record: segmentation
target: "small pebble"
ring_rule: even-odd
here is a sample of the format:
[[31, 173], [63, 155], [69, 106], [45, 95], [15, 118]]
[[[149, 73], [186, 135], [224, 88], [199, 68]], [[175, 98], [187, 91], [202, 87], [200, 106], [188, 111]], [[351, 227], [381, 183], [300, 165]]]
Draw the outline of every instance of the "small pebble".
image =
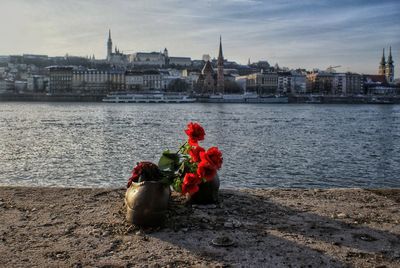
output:
[[135, 235], [143, 235], [143, 232], [140, 230], [136, 232]]
[[225, 222], [224, 225], [225, 228], [233, 228], [233, 226], [234, 226], [232, 222]]

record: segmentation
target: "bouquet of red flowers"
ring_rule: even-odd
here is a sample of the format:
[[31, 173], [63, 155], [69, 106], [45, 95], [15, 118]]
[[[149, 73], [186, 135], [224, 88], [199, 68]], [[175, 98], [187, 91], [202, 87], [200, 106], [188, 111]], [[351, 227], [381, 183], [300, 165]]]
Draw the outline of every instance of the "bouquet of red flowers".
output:
[[221, 168], [223, 161], [222, 152], [216, 147], [212, 147], [206, 150], [199, 145], [199, 141], [204, 140], [205, 132], [202, 126], [197, 123], [190, 122], [185, 131], [188, 137], [188, 141], [183, 144], [176, 153], [168, 150], [164, 151], [159, 161], [158, 166], [161, 171], [164, 175], [164, 180], [171, 184], [174, 190], [186, 194], [192, 195], [198, 191], [201, 183], [212, 181], [216, 175], [217, 171]]
[[168, 150], [164, 151], [159, 161], [158, 165], [147, 161], [138, 163], [132, 172], [132, 176], [128, 179], [127, 190], [125, 197], [125, 202], [127, 211], [126, 218], [129, 223], [146, 226], [156, 226], [160, 224], [165, 220], [168, 203], [170, 196], [170, 184], [174, 190], [186, 195], [189, 202], [205, 203], [216, 202], [218, 198], [219, 181], [217, 173], [223, 162], [222, 154], [217, 147], [212, 147], [206, 150], [199, 145], [199, 141], [204, 140], [205, 132], [202, 126], [197, 123], [189, 123], [185, 132], [188, 136], [188, 140], [181, 146], [177, 152], [172, 152]]

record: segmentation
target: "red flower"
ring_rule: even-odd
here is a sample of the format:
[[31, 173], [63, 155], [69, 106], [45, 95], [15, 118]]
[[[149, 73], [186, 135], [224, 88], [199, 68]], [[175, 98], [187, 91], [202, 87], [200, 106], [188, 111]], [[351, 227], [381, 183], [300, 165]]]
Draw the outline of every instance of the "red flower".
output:
[[203, 128], [200, 124], [191, 122], [187, 125], [187, 130], [186, 128], [185, 132], [188, 136], [188, 143], [193, 146], [197, 146], [198, 142], [204, 140], [205, 132]]
[[134, 182], [138, 182], [140, 176], [142, 172], [143, 166], [143, 164], [142, 163], [138, 163], [136, 167], [134, 168], [132, 172], [132, 176], [130, 177], [128, 181], [127, 188], [129, 188], [133, 181]]
[[133, 181], [135, 183], [139, 182], [140, 177], [142, 181], [147, 180], [149, 180], [156, 181], [160, 179], [160, 173], [159, 169], [157, 165], [151, 162], [145, 161], [141, 161], [143, 162], [138, 163], [134, 169], [133, 168], [132, 175], [128, 181], [127, 188], [129, 188]]
[[182, 194], [184, 194], [189, 193], [191, 196], [199, 190], [198, 184], [201, 183], [201, 179], [196, 175], [198, 174], [190, 173], [186, 173], [182, 185]]
[[211, 164], [207, 161], [206, 160], [202, 160], [199, 164], [198, 166], [197, 173], [200, 178], [203, 178], [207, 180], [207, 181], [211, 181], [213, 180], [215, 176], [217, 171], [215, 166]]
[[207, 152], [200, 152], [200, 157], [202, 161], [205, 160], [211, 164], [215, 166], [215, 168], [220, 169], [222, 165], [223, 161], [222, 153], [221, 152], [218, 148], [219, 147], [212, 147], [208, 149]]
[[189, 153], [192, 159], [192, 162], [200, 162], [201, 158], [200, 159], [200, 154], [203, 152], [205, 152], [205, 149], [200, 146], [195, 146], [197, 147], [192, 147], [189, 151]]

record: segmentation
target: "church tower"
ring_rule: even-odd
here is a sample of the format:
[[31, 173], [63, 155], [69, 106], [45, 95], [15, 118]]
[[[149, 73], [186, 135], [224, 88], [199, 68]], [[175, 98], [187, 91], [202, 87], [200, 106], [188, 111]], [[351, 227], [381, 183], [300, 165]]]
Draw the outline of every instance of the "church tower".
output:
[[381, 60], [379, 67], [379, 71], [378, 74], [381, 75], [385, 75], [386, 66], [385, 53], [384, 49], [383, 48], [383, 52]]
[[220, 37], [220, 41], [219, 52], [217, 62], [217, 92], [223, 94], [224, 92], [224, 61], [222, 49], [222, 44], [221, 35]]
[[109, 35], [107, 43], [107, 55], [106, 59], [109, 61], [110, 61], [112, 52], [112, 45], [111, 32], [109, 28]]
[[386, 72], [385, 72], [387, 80], [390, 83], [394, 81], [394, 63], [392, 57], [391, 48], [390, 46], [389, 54], [386, 66]]
[[167, 48], [165, 48], [163, 54], [165, 62], [165, 64], [164, 62], [165, 66], [168, 66], [169, 64], [169, 57]]

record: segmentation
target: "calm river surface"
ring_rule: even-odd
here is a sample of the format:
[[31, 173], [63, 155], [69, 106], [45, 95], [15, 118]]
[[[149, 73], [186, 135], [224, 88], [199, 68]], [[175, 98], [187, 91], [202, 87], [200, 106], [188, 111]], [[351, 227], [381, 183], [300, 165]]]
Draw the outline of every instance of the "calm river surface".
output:
[[0, 185], [100, 187], [124, 187], [131, 170], [137, 161], [146, 160], [157, 161], [163, 149], [177, 149], [186, 137], [183, 131], [188, 121], [199, 121], [206, 129], [206, 139], [203, 146], [218, 145], [224, 154], [224, 164], [219, 174], [223, 188], [243, 187], [400, 187], [400, 105], [330, 105], [200, 104], [114, 104], [90, 103], [0, 103]]

